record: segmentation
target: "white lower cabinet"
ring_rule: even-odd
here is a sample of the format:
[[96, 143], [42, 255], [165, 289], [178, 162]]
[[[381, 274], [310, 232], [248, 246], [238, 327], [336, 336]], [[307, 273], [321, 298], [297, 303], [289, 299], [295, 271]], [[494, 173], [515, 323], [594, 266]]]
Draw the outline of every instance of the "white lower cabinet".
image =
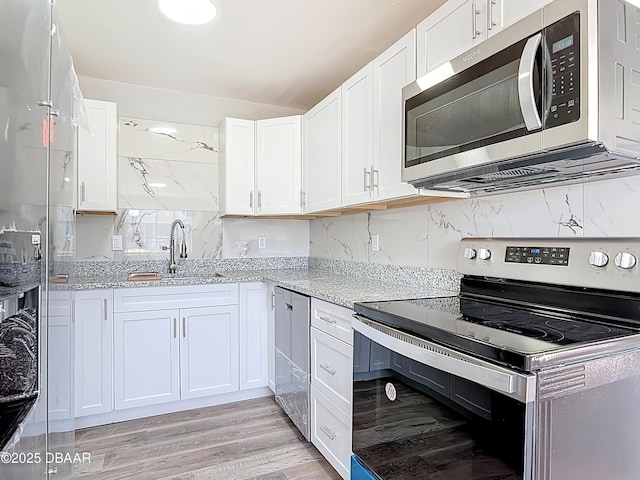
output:
[[75, 363], [75, 417], [110, 412], [112, 408], [112, 362], [113, 340], [113, 295], [112, 290], [89, 290], [75, 292], [74, 297]]
[[268, 385], [272, 392], [275, 394], [275, 335], [275, 284], [268, 284], [268, 307], [267, 311], [268, 335], [267, 344], [268, 362], [267, 360], [268, 368]]
[[180, 329], [180, 366], [181, 384], [180, 395], [182, 399], [199, 397], [237, 391], [239, 387], [238, 373], [239, 369], [238, 354], [238, 308], [234, 306], [222, 306], [185, 309], [180, 310], [181, 325]]
[[142, 312], [116, 313], [114, 317], [115, 410], [150, 405], [180, 399], [179, 381], [180, 377], [178, 330], [179, 309]]
[[115, 409], [122, 409], [238, 391], [238, 307], [234, 306], [204, 307], [144, 312], [116, 313], [115, 320]]
[[[185, 405], [205, 405], [221, 402], [214, 397], [225, 393], [224, 402], [237, 400], [232, 394], [241, 395], [242, 399], [265, 395], [264, 388], [268, 383], [268, 288], [266, 284], [257, 283], [127, 288], [75, 292], [74, 309], [75, 333], [75, 417], [95, 415], [82, 423], [92, 425], [129, 418], [143, 417], [161, 409], [168, 411], [181, 410], [181, 401], [190, 401]], [[69, 331], [70, 307], [66, 318], [62, 302], [56, 313], [61, 318], [52, 323], [51, 332], [66, 354], [55, 358], [53, 362], [63, 370], [63, 362], [71, 358], [71, 348], [64, 347], [64, 333]], [[58, 390], [63, 393], [65, 386], [61, 384]]]
[[73, 377], [73, 334], [71, 295], [71, 291], [49, 291], [49, 298], [47, 323], [48, 365], [48, 413], [50, 421], [68, 420], [74, 418], [73, 405], [73, 394], [72, 389]]
[[352, 398], [353, 356], [351, 325], [352, 310], [320, 300], [312, 297], [311, 304], [311, 436], [312, 442], [342, 477], [348, 479], [350, 475]]
[[319, 391], [312, 384], [311, 389], [311, 436], [312, 442], [340, 475], [345, 479], [350, 479], [350, 461], [352, 445], [351, 433], [352, 435], [351, 417]]
[[268, 363], [267, 359], [268, 351], [268, 286], [263, 283], [248, 283], [239, 285], [240, 292], [239, 345], [240, 363], [239, 367], [240, 375], [239, 390], [268, 386]]

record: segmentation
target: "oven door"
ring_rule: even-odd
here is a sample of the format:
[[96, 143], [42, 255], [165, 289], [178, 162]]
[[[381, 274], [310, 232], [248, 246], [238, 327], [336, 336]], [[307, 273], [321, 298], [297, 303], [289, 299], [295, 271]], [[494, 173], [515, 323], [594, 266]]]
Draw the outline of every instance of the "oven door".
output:
[[509, 370], [390, 328], [360, 316], [354, 318], [353, 430], [352, 441], [354, 460], [378, 478], [388, 480], [411, 478], [457, 480], [532, 479], [533, 432], [535, 376]]

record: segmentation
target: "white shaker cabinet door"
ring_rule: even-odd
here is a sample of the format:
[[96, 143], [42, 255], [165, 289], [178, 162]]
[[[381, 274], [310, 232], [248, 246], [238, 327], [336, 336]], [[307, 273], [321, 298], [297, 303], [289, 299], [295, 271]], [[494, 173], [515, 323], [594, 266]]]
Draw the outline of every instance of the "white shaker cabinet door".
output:
[[115, 212], [117, 208], [117, 109], [116, 103], [84, 99], [91, 133], [82, 128], [78, 129], [77, 147], [78, 175], [78, 210], [101, 211]]
[[402, 88], [416, 79], [416, 53], [415, 48], [416, 42], [415, 29], [411, 31], [373, 61], [374, 109], [374, 145], [373, 152], [374, 168], [372, 183], [376, 200], [385, 200], [417, 194], [417, 190], [412, 186], [401, 181], [401, 177], [404, 142], [403, 122], [404, 108], [402, 97]]
[[461, 53], [471, 48], [481, 41], [487, 38], [487, 0], [449, 0], [431, 15], [417, 25], [417, 74], [418, 78]]
[[180, 309], [180, 356], [181, 398], [185, 399], [238, 391], [238, 306], [227, 306]]
[[256, 200], [255, 195], [255, 121], [232, 118], [225, 118], [220, 130], [219, 140], [222, 161], [221, 166], [221, 213], [229, 215], [233, 214], [240, 215], [254, 215]]
[[179, 328], [178, 321], [180, 311], [176, 310], [118, 313], [114, 315], [114, 349], [115, 409], [120, 409], [157, 404], [180, 399], [179, 344]]
[[269, 308], [268, 297], [268, 286], [264, 283], [241, 283], [240, 288], [240, 302], [239, 307], [240, 311], [239, 326], [240, 368], [240, 390], [266, 386], [268, 382], [268, 347], [267, 343], [268, 331], [268, 312]]
[[302, 149], [301, 145], [302, 119], [300, 115], [256, 121], [256, 179], [257, 191], [256, 200], [256, 215], [298, 214], [302, 212]]
[[347, 206], [370, 202], [372, 198], [373, 142], [373, 75], [372, 64], [370, 63], [342, 85], [342, 200], [343, 206]]
[[342, 133], [341, 128], [341, 89], [338, 88], [304, 115], [303, 150], [304, 178], [304, 213], [309, 213], [338, 208], [341, 206]]
[[112, 290], [90, 290], [75, 292], [74, 299], [75, 359], [75, 417], [87, 415], [110, 412], [112, 408], [112, 361], [113, 339], [113, 299]]

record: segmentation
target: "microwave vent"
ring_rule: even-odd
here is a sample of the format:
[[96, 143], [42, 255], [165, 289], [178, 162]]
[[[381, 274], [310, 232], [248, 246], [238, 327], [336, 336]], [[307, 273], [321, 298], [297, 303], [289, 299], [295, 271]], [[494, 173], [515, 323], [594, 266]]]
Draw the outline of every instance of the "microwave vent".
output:
[[491, 183], [516, 179], [523, 179], [534, 176], [538, 177], [542, 175], [556, 174], [557, 170], [547, 169], [525, 168], [516, 168], [498, 172], [494, 172], [481, 175], [468, 179], [469, 181], [486, 184]]

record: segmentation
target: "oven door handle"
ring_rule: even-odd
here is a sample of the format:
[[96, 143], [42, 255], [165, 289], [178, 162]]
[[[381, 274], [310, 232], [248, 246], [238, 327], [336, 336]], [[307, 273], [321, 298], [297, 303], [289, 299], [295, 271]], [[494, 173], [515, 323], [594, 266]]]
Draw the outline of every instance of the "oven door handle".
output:
[[[359, 315], [354, 315], [352, 322], [352, 328], [371, 340], [388, 349], [423, 364], [476, 383], [526, 403], [534, 401], [535, 383], [535, 376], [512, 371], [477, 358], [420, 338], [412, 336], [373, 321]], [[381, 331], [377, 328], [389, 330], [390, 334]]]
[[539, 33], [528, 39], [523, 50], [519, 64], [518, 79], [518, 91], [520, 104], [526, 128], [530, 131], [538, 129], [542, 127], [542, 122], [538, 110], [535, 97], [534, 82], [534, 70], [537, 52], [542, 41], [542, 34]]

